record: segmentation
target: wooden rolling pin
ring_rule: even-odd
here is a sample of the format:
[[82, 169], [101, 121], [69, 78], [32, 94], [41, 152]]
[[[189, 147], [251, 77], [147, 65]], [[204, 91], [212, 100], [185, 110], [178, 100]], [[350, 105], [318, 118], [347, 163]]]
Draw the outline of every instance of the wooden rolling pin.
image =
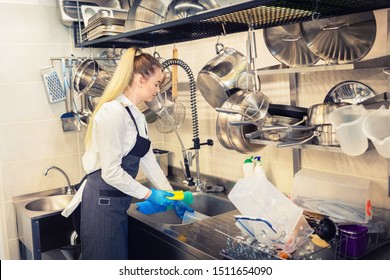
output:
[[[173, 66], [172, 64], [172, 98], [175, 103], [178, 95], [178, 66], [174, 64]], [[178, 58], [178, 51], [174, 45], [173, 52], [173, 58], [176, 59]]]

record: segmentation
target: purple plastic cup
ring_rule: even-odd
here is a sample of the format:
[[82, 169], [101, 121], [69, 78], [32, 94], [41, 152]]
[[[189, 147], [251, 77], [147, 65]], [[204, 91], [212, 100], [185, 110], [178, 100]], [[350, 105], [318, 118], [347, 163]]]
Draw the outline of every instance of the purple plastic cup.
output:
[[340, 225], [338, 228], [339, 231], [340, 251], [341, 254], [346, 256], [355, 258], [359, 257], [363, 255], [367, 249], [368, 241], [368, 228], [364, 226], [360, 225]]

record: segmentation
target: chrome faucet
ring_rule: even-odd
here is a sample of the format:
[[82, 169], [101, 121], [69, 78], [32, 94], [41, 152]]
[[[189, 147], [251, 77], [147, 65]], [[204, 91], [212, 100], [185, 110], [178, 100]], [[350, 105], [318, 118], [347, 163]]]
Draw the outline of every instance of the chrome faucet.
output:
[[55, 166], [51, 166], [44, 171], [44, 175], [47, 176], [49, 170], [54, 169], [55, 169], [62, 173], [65, 177], [67, 181], [67, 185], [66, 194], [69, 195], [73, 195], [75, 194], [75, 190], [73, 186], [71, 184], [69, 178], [65, 172], [60, 168]]

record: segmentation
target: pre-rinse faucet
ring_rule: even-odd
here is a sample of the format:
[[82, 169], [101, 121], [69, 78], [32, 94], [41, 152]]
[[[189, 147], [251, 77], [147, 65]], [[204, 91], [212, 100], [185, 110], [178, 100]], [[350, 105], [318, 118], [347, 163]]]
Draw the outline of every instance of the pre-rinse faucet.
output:
[[55, 166], [51, 166], [44, 171], [44, 175], [47, 176], [49, 170], [54, 169], [55, 169], [62, 173], [65, 177], [67, 182], [67, 186], [66, 193], [68, 195], [73, 195], [75, 194], [75, 190], [73, 186], [71, 184], [69, 178], [65, 172], [60, 168]]
[[[191, 69], [185, 62], [181, 60], [176, 58], [171, 59], [165, 60], [162, 64], [162, 70], [170, 66], [175, 65], [180, 66], [186, 73], [189, 79], [190, 89], [190, 100], [192, 120], [193, 136], [193, 140], [194, 146], [189, 150], [194, 150], [194, 157], [192, 154], [188, 155], [187, 152], [182, 143], [181, 143], [184, 162], [184, 166], [182, 166], [187, 181], [189, 186], [196, 186], [196, 191], [202, 191], [205, 187], [205, 183], [201, 181], [200, 174], [200, 169], [199, 150], [202, 145], [206, 145], [213, 146], [213, 142], [210, 138], [204, 143], [200, 143], [199, 135], [198, 120], [197, 108], [196, 99], [196, 88], [195, 79]], [[193, 156], [196, 161], [196, 181], [191, 175], [190, 168], [192, 161]], [[181, 142], [180, 138], [176, 130], [175, 129], [176, 134]]]

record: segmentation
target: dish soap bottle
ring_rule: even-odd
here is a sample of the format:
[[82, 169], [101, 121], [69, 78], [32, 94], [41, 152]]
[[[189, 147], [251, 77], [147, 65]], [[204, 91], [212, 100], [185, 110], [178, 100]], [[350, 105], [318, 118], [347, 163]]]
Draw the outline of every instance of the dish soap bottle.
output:
[[244, 176], [245, 178], [249, 177], [253, 175], [254, 168], [252, 158], [253, 160], [253, 156], [252, 156], [249, 158], [245, 159], [244, 163], [243, 164], [243, 170]]
[[254, 157], [255, 162], [255, 166], [253, 171], [253, 175], [261, 175], [265, 177], [265, 172], [262, 166], [261, 157], [262, 156], [258, 156]]

